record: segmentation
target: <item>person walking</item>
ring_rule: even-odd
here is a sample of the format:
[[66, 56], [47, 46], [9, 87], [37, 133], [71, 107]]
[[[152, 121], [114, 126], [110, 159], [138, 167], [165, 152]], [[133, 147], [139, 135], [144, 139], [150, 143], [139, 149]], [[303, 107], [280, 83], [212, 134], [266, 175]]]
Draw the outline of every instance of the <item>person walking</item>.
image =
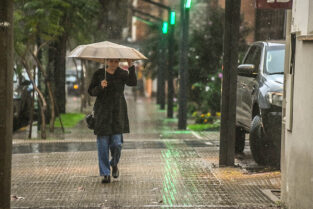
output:
[[[134, 66], [131, 60], [128, 60], [128, 71], [124, 70], [119, 67], [120, 59], [110, 59], [104, 64], [108, 66], [103, 69], [98, 69], [94, 74], [88, 89], [88, 93], [92, 96], [96, 96], [96, 100], [94, 106], [94, 110], [95, 124], [94, 133], [97, 137], [98, 156], [100, 176], [103, 176], [102, 183], [110, 183], [111, 179], [110, 167], [112, 167], [112, 174], [113, 178], [119, 178], [119, 172], [118, 165], [121, 154], [124, 133], [129, 133], [129, 123], [127, 111], [127, 104], [124, 95], [124, 89], [125, 85], [132, 86], [137, 86], [137, 80]], [[111, 152], [111, 160], [109, 160], [109, 152]]]

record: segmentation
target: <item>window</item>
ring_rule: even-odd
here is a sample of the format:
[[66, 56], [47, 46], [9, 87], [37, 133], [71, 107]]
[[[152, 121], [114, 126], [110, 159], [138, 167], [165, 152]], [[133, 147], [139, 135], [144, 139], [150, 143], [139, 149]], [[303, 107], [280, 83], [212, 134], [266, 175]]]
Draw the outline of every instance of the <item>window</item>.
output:
[[277, 47], [272, 47], [268, 48], [266, 55], [265, 64], [265, 72], [267, 72], [269, 74], [283, 74], [284, 72], [284, 68], [285, 52], [285, 48], [281, 46]]
[[255, 45], [251, 47], [244, 61], [244, 64], [253, 64], [255, 65], [255, 69], [258, 69], [259, 67], [261, 57], [262, 53], [262, 48], [259, 46], [258, 46]]

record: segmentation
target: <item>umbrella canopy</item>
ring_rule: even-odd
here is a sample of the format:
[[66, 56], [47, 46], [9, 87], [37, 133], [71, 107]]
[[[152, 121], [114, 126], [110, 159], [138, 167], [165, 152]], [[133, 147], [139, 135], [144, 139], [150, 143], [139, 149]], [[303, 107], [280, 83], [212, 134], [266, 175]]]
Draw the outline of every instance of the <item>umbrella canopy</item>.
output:
[[146, 57], [137, 50], [133, 48], [121, 45], [106, 41], [102, 42], [101, 42], [85, 45], [80, 45], [70, 52], [70, 54], [68, 57], [78, 58], [90, 60], [103, 63], [105, 59], [111, 59], [132, 60], [136, 60], [147, 59]]

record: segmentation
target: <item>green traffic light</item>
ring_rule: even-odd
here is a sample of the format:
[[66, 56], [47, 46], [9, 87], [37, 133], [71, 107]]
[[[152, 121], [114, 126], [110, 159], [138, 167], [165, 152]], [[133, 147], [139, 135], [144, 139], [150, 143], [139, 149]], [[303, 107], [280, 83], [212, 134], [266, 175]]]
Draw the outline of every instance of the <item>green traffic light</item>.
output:
[[191, 7], [191, 0], [186, 0], [185, 4], [185, 8], [188, 9]]
[[170, 19], [170, 23], [171, 25], [175, 25], [176, 20], [175, 19], [175, 15], [176, 15], [174, 11], [172, 11], [171, 14]]
[[163, 22], [163, 25], [162, 30], [163, 34], [167, 34], [168, 32], [168, 22]]

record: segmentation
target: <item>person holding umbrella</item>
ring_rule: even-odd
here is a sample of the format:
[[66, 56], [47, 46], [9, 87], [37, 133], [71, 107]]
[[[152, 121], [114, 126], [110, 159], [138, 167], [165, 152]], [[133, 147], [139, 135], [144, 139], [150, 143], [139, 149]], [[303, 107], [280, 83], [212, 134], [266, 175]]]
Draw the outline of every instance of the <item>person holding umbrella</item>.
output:
[[[106, 59], [105, 67], [96, 71], [93, 76], [87, 92], [92, 96], [96, 96], [96, 100], [94, 106], [94, 110], [95, 124], [94, 133], [97, 137], [98, 157], [100, 174], [103, 178], [102, 183], [110, 183], [111, 179], [110, 167], [112, 167], [112, 174], [113, 178], [118, 178], [119, 174], [118, 164], [121, 154], [124, 133], [129, 133], [129, 123], [127, 111], [127, 104], [124, 95], [124, 89], [125, 85], [132, 86], [137, 86], [137, 80], [134, 66], [131, 60], [127, 60], [129, 66], [128, 71], [124, 70], [119, 67], [120, 59]], [[111, 160], [109, 160], [109, 149], [111, 153]]]
[[[71, 51], [68, 57], [88, 60], [103, 63], [105, 67], [96, 71], [93, 76], [88, 89], [89, 94], [96, 97], [96, 101], [94, 105], [94, 133], [97, 137], [98, 156], [100, 175], [104, 177], [101, 183], [109, 183], [111, 179], [110, 167], [112, 167], [112, 176], [117, 179], [119, 175], [118, 163], [120, 158], [124, 133], [129, 133], [129, 125], [126, 101], [124, 95], [124, 89], [125, 85], [132, 86], [137, 86], [137, 80], [134, 66], [132, 61], [137, 60], [146, 60], [147, 58], [136, 49], [107, 41], [84, 45], [80, 45]], [[120, 60], [127, 60], [128, 64], [128, 70], [124, 70], [119, 67]], [[111, 162], [109, 159], [109, 149], [111, 152]]]

